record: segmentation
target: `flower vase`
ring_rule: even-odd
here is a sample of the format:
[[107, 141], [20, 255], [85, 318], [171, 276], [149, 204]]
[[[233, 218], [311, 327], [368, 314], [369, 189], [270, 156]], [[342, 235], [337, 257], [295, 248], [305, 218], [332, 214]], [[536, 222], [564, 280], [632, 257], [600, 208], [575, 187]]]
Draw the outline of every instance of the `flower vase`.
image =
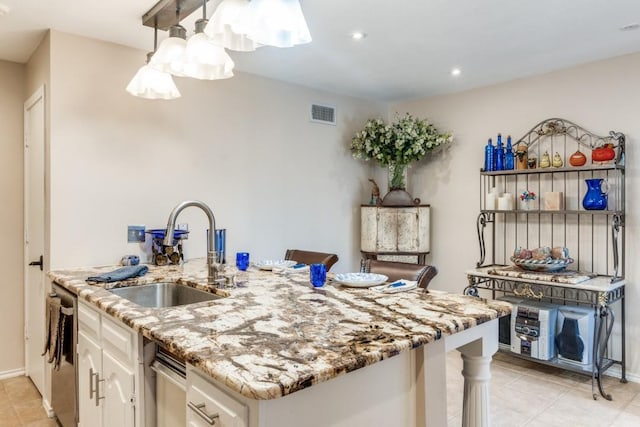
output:
[[387, 206], [411, 206], [419, 204], [419, 199], [415, 199], [406, 191], [407, 185], [407, 171], [408, 165], [400, 163], [390, 163], [388, 166], [388, 184], [389, 192], [383, 197], [382, 205]]
[[406, 164], [392, 163], [388, 165], [388, 185], [389, 191], [396, 190], [402, 190], [406, 191], [407, 185], [407, 169], [408, 169]]

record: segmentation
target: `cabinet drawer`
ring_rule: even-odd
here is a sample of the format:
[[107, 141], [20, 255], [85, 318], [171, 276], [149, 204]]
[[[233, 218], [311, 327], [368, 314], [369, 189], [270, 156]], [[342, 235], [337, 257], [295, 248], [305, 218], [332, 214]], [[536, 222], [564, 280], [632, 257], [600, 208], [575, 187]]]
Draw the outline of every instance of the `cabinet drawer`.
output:
[[189, 370], [187, 376], [187, 424], [189, 427], [202, 426], [211, 426], [211, 419], [215, 420], [214, 426], [218, 427], [244, 427], [248, 426], [248, 408], [244, 405], [228, 395], [209, 382], [194, 370]]
[[105, 316], [103, 316], [102, 321], [101, 333], [102, 339], [102, 346], [104, 350], [106, 350], [115, 358], [128, 366], [135, 362], [134, 347], [134, 335], [133, 331], [119, 324]]
[[82, 301], [79, 301], [78, 308], [78, 328], [88, 336], [92, 338], [97, 342], [100, 342], [101, 337], [100, 332], [100, 313], [93, 309], [86, 303]]

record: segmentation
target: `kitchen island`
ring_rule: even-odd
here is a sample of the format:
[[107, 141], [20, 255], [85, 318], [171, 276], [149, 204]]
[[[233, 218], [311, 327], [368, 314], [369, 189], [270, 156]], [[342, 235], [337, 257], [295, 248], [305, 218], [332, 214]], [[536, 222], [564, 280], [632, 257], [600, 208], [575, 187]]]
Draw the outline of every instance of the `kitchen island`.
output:
[[[142, 308], [100, 287], [86, 284], [86, 278], [114, 268], [74, 269], [50, 272], [51, 279], [149, 339], [171, 351], [214, 381], [226, 393], [249, 406], [250, 426], [286, 425], [349, 425], [446, 426], [445, 353], [458, 347], [463, 355], [465, 384], [464, 424], [470, 426], [489, 425], [488, 402], [489, 363], [497, 348], [497, 318], [510, 313], [510, 304], [436, 291], [425, 293], [420, 289], [396, 294], [383, 294], [371, 289], [346, 288], [330, 283], [316, 290], [308, 284], [308, 274], [282, 274], [251, 269], [246, 274], [246, 281], [233, 288], [213, 291], [225, 297], [215, 301], [161, 309]], [[206, 268], [204, 260], [192, 260], [180, 266], [152, 267], [144, 277], [100, 286], [131, 286], [169, 280], [195, 287], [206, 287]]]

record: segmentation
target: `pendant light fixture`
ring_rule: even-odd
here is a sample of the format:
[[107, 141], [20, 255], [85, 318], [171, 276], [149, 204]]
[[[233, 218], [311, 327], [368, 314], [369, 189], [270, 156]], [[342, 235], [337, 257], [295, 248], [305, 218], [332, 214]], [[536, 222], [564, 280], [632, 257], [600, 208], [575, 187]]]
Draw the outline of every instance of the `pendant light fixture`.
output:
[[232, 25], [232, 31], [238, 34], [246, 34], [248, 38], [262, 45], [267, 45], [284, 48], [311, 42], [311, 36], [300, 5], [299, 0], [251, 0], [243, 9]]
[[195, 34], [189, 38], [187, 42], [182, 70], [184, 76], [200, 79], [212, 80], [217, 79], [224, 79], [233, 77], [233, 69], [235, 64], [226, 52], [223, 46], [214, 42], [203, 32], [208, 23], [206, 16], [206, 0], [203, 0], [203, 18], [196, 21], [195, 26]]
[[246, 34], [237, 33], [232, 30], [232, 26], [249, 3], [249, 0], [224, 0], [219, 5], [204, 30], [204, 33], [215, 42], [230, 50], [248, 52], [254, 50], [261, 45], [248, 38]]
[[[143, 26], [154, 26], [154, 52], [148, 53], [147, 64], [138, 71], [127, 87], [127, 91], [133, 95], [153, 99], [173, 99], [181, 96], [171, 76], [182, 76], [209, 80], [229, 78], [233, 76], [234, 63], [224, 48], [239, 51], [252, 51], [263, 45], [279, 47], [288, 47], [311, 42], [311, 37], [298, 0], [221, 0], [210, 22], [207, 20], [206, 7], [207, 0], [159, 0], [142, 18]], [[187, 42], [185, 28], [180, 25], [180, 20], [189, 15], [202, 6], [203, 17], [195, 22], [195, 33]], [[156, 50], [158, 28], [165, 31], [169, 29], [169, 37], [163, 41]]]
[[176, 86], [170, 74], [158, 70], [152, 67], [149, 63], [156, 50], [157, 44], [157, 26], [154, 26], [154, 51], [147, 54], [147, 59], [146, 64], [141, 67], [126, 87], [126, 91], [134, 96], [149, 99], [162, 99], [169, 100], [179, 98], [181, 95]]
[[162, 41], [156, 53], [152, 58], [150, 64], [156, 69], [178, 76], [184, 76], [183, 70], [185, 53], [187, 44], [186, 39], [186, 29], [179, 24], [180, 16], [179, 0], [176, 9], [176, 24], [169, 27], [169, 37]]

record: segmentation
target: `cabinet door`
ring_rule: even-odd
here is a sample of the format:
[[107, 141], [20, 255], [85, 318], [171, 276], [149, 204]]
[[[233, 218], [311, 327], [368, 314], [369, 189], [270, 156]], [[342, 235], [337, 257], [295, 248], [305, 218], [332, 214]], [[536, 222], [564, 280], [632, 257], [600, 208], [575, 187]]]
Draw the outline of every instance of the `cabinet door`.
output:
[[77, 352], [79, 357], [77, 358], [78, 382], [79, 427], [101, 427], [101, 406], [96, 406], [95, 385], [95, 375], [101, 375], [101, 354], [102, 354], [100, 346], [80, 330], [78, 334]]
[[107, 351], [103, 351], [103, 377], [104, 381], [101, 385], [100, 390], [103, 404], [103, 425], [106, 427], [135, 427], [135, 375], [132, 369], [126, 366], [120, 362]]

